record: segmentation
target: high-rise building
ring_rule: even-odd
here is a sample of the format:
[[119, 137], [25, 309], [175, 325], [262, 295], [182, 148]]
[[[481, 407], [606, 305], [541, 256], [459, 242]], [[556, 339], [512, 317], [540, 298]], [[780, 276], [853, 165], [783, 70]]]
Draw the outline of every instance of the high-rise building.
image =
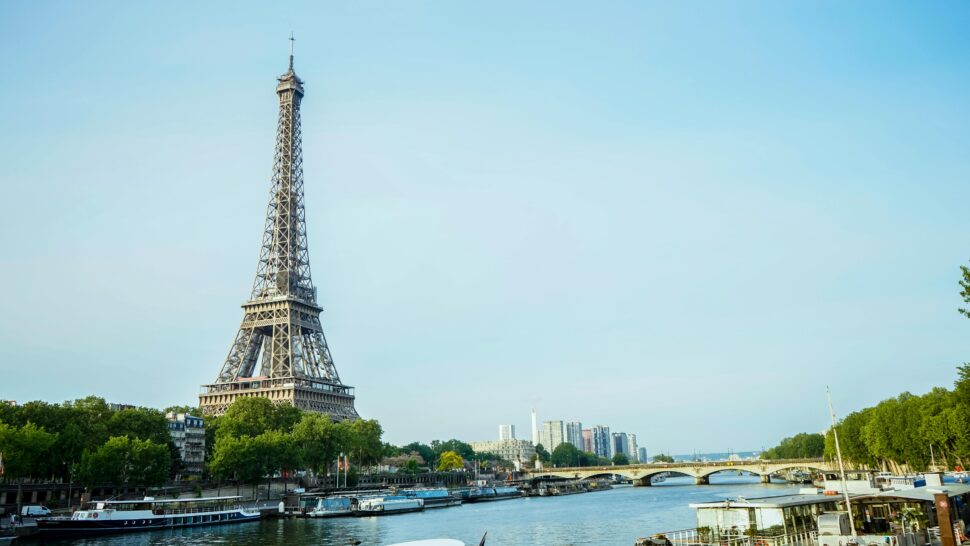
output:
[[637, 443], [636, 436], [635, 434], [628, 434], [628, 447], [627, 452], [631, 462], [639, 462], [639, 455]]
[[531, 424], [532, 442], [534, 446], [540, 443], [539, 432], [537, 425], [537, 418], [535, 409], [533, 406], [531, 414]]
[[638, 458], [639, 462], [644, 463], [650, 462], [649, 461], [647, 457], [647, 451], [645, 447], [639, 447], [638, 450]]
[[605, 458], [611, 458], [613, 454], [612, 449], [612, 439], [609, 427], [602, 425], [595, 425], [592, 429], [594, 452], [597, 456]]
[[500, 424], [499, 427], [499, 441], [510, 440], [515, 439], [515, 426], [512, 424]]
[[586, 452], [595, 453], [595, 449], [593, 439], [592, 429], [583, 429], [582, 432], [583, 446], [582, 450]]
[[620, 454], [626, 455], [628, 459], [631, 458], [628, 448], [629, 446], [627, 434], [622, 432], [616, 432], [612, 434], [613, 456]]
[[576, 421], [565, 424], [566, 432], [566, 442], [572, 444], [578, 451], [583, 451], [582, 426], [581, 422]]
[[311, 280], [305, 216], [300, 106], [304, 93], [303, 81], [295, 74], [291, 49], [289, 68], [278, 80], [276, 91], [279, 101], [279, 112], [271, 190], [254, 285], [249, 300], [242, 305], [244, 316], [220, 371], [212, 384], [204, 385], [199, 405], [206, 415], [222, 415], [235, 400], [244, 397], [263, 397], [277, 404], [292, 405], [302, 410], [328, 414], [336, 420], [357, 418], [354, 389], [342, 383], [335, 367], [320, 321], [321, 307], [317, 302], [317, 291]]
[[562, 420], [556, 421], [547, 421], [543, 423], [543, 427], [541, 435], [541, 442], [546, 450], [551, 454], [558, 446], [564, 442], [564, 425]]

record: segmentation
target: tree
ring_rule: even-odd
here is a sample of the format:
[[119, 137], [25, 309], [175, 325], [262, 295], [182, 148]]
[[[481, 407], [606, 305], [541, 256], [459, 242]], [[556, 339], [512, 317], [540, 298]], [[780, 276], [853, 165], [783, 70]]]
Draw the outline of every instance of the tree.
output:
[[551, 457], [549, 453], [541, 443], [535, 445], [535, 450], [538, 460], [539, 460], [545, 463], [550, 461]]
[[554, 449], [551, 455], [551, 461], [554, 466], [580, 466], [580, 457], [581, 453], [572, 443], [562, 443]]
[[357, 419], [352, 421], [343, 421], [337, 424], [342, 440], [343, 451], [349, 454], [358, 465], [373, 465], [379, 463], [382, 456], [383, 446], [381, 440], [382, 428], [376, 420]]
[[[966, 266], [960, 266], [962, 277], [962, 279], [958, 282], [962, 289], [960, 295], [963, 299], [964, 303], [970, 304], [970, 269]], [[970, 318], [970, 308], [960, 308], [958, 312]]]
[[437, 468], [438, 471], [447, 471], [459, 469], [464, 467], [464, 462], [459, 454], [454, 451], [446, 451], [441, 454]]
[[401, 451], [405, 453], [416, 453], [421, 456], [425, 463], [430, 464], [435, 458], [435, 451], [428, 445], [417, 442], [413, 442], [401, 447]]
[[613, 456], [612, 461], [613, 464], [618, 466], [629, 465], [629, 460], [626, 454], [618, 453]]
[[818, 458], [823, 456], [825, 445], [825, 440], [822, 434], [801, 433], [791, 437], [785, 438], [776, 446], [765, 451], [760, 455], [764, 459], [785, 459]]
[[653, 462], [660, 463], [673, 463], [674, 461], [673, 457], [669, 455], [664, 454], [660, 454], [656, 455], [652, 458]]
[[79, 477], [86, 486], [91, 487], [104, 483], [108, 483], [118, 486], [155, 486], [165, 482], [168, 477], [171, 460], [167, 446], [147, 440], [133, 439], [126, 436], [113, 436], [102, 446], [94, 451], [86, 451], [81, 458]]
[[44, 476], [50, 465], [51, 448], [56, 440], [56, 436], [31, 422], [27, 423], [21, 427], [14, 427], [0, 422], [0, 451], [3, 455], [5, 474], [9, 477], [18, 479]]
[[304, 466], [317, 474], [324, 474], [340, 452], [338, 429], [328, 416], [314, 413], [305, 413], [298, 424], [293, 427], [292, 438], [295, 448], [298, 452]]
[[269, 399], [258, 397], [238, 398], [232, 403], [220, 420], [218, 434], [239, 437], [246, 436], [255, 437], [269, 430], [275, 429], [277, 423], [275, 406]]
[[451, 439], [445, 442], [434, 441], [432, 446], [435, 452], [439, 455], [446, 451], [454, 451], [460, 456], [465, 459], [475, 459], [475, 453], [469, 444], [456, 439]]

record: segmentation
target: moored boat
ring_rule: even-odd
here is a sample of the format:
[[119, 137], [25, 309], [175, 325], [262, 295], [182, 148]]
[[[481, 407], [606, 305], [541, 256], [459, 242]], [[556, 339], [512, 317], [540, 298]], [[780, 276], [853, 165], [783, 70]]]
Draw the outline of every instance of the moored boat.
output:
[[398, 493], [402, 496], [413, 499], [423, 499], [425, 509], [448, 507], [460, 505], [462, 500], [454, 496], [445, 488], [416, 488], [402, 490]]
[[307, 511], [306, 516], [314, 518], [322, 518], [348, 516], [353, 515], [352, 500], [350, 497], [319, 497], [317, 503], [311, 510]]
[[240, 496], [185, 499], [165, 499], [159, 500], [149, 497], [138, 500], [91, 501], [84, 509], [76, 511], [69, 517], [37, 518], [37, 536], [41, 538], [70, 538], [220, 524], [239, 523], [258, 520], [260, 516], [258, 508], [242, 506]]
[[424, 501], [421, 499], [412, 499], [401, 496], [386, 496], [382, 497], [377, 497], [361, 499], [357, 499], [353, 509], [353, 515], [359, 517], [389, 515], [415, 512], [424, 510]]

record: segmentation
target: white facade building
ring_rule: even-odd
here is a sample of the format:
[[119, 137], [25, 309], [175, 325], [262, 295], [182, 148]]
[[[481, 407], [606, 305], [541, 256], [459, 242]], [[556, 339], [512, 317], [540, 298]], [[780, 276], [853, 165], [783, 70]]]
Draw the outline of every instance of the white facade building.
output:
[[543, 446], [550, 454], [561, 444], [565, 441], [564, 432], [564, 424], [562, 420], [556, 421], [548, 421], [544, 422], [540, 440]]
[[574, 422], [570, 422], [565, 425], [566, 431], [566, 442], [571, 444], [582, 452], [584, 449], [583, 443], [582, 428], [581, 422], [575, 421]]
[[522, 440], [510, 439], [495, 441], [473, 442], [470, 444], [473, 451], [477, 453], [491, 453], [502, 459], [514, 462], [528, 462], [536, 452], [534, 447], [528, 440]]
[[499, 441], [510, 440], [515, 439], [515, 426], [512, 424], [500, 424], [499, 427]]

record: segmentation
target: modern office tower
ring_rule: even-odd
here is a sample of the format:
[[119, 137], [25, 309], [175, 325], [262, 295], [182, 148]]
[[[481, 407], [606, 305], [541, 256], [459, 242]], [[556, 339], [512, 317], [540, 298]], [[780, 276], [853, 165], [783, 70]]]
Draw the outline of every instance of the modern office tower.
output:
[[625, 454], [628, 458], [632, 457], [628, 451], [629, 443], [627, 434], [622, 432], [616, 432], [612, 434], [613, 456], [617, 454]]
[[558, 446], [564, 442], [564, 425], [562, 420], [555, 421], [547, 421], [543, 423], [543, 427], [541, 435], [541, 442], [546, 450], [551, 454]]
[[580, 451], [583, 451], [582, 426], [580, 422], [576, 421], [574, 422], [570, 422], [566, 424], [566, 442], [570, 443]]
[[499, 426], [499, 441], [507, 440], [511, 440], [515, 439], [515, 426], [512, 424], [503, 424]]
[[639, 462], [644, 463], [650, 462], [649, 461], [647, 457], [647, 451], [645, 447], [639, 447], [638, 450], [638, 458]]
[[595, 449], [593, 439], [592, 429], [582, 429], [583, 451], [588, 452], [595, 453]]
[[597, 425], [592, 428], [592, 432], [594, 451], [593, 451], [598, 457], [611, 458], [613, 454], [612, 449], [612, 439], [609, 427], [602, 425]]
[[639, 462], [639, 456], [637, 442], [635, 434], [628, 434], [628, 448], [627, 452], [631, 462]]
[[535, 408], [532, 408], [531, 419], [531, 426], [532, 440], [533, 446], [537, 445], [540, 441], [539, 436], [539, 431], [537, 425], [537, 420]]

